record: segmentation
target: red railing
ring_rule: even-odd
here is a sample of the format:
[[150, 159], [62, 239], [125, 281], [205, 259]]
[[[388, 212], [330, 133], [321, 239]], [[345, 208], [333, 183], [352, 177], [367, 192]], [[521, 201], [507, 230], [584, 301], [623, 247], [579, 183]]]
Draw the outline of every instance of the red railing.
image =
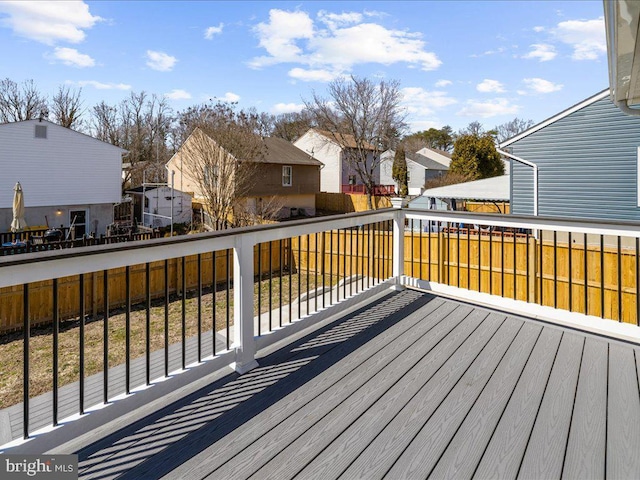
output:
[[[361, 184], [356, 185], [348, 184], [343, 184], [341, 190], [342, 193], [355, 194], [365, 194], [366, 192], [365, 185]], [[373, 195], [395, 195], [395, 185], [375, 185], [373, 188]]]

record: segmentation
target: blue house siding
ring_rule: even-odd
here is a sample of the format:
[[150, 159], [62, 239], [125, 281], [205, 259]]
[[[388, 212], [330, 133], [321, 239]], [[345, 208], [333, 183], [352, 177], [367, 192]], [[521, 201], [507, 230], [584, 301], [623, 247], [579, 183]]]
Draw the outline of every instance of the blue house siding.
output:
[[[538, 165], [538, 213], [542, 216], [554, 216], [630, 220], [640, 220], [637, 186], [637, 150], [640, 145], [640, 118], [625, 115], [606, 97], [582, 108], [508, 145], [513, 154]], [[533, 214], [533, 183], [532, 168], [513, 161], [512, 170], [512, 213], [517, 214]]]

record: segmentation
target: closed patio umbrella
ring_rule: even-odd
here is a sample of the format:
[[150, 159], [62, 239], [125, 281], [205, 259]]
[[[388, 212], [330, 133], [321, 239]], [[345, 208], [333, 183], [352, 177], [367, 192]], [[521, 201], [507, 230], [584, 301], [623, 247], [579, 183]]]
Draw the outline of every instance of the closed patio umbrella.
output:
[[24, 218], [25, 212], [24, 200], [23, 191], [20, 183], [18, 182], [14, 187], [13, 210], [13, 218], [11, 224], [11, 231], [16, 232], [21, 230], [27, 226], [26, 222]]

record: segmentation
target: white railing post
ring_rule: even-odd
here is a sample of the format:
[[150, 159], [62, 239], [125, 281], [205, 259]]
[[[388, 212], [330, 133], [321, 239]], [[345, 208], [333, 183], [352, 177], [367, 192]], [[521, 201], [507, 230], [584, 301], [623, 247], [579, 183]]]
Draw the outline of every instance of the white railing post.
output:
[[404, 286], [402, 282], [402, 278], [404, 274], [404, 237], [405, 215], [404, 211], [402, 209], [402, 202], [393, 202], [393, 206], [396, 210], [394, 211], [393, 228], [393, 269], [392, 273], [394, 282], [393, 283], [392, 289], [397, 290], [403, 290]]
[[234, 248], [234, 337], [235, 362], [230, 366], [240, 374], [246, 373], [259, 365], [255, 359], [256, 347], [254, 336], [254, 264], [254, 257], [253, 250], [255, 242], [255, 235], [244, 234], [237, 237]]

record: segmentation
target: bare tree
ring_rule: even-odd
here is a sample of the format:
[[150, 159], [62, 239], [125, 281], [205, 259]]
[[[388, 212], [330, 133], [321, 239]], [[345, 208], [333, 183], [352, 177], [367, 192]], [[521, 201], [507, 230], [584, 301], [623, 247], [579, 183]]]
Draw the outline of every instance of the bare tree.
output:
[[329, 133], [331, 140], [343, 147], [343, 157], [364, 184], [367, 197], [368, 208], [373, 209], [372, 198], [376, 181], [376, 175], [379, 170], [381, 153], [394, 145], [406, 127], [404, 120], [406, 115], [400, 106], [401, 96], [398, 81], [382, 81], [377, 84], [366, 78], [362, 79], [352, 76], [348, 79], [338, 79], [328, 85], [329, 99], [322, 98], [314, 93], [311, 101], [305, 101], [306, 108], [312, 113], [315, 124]]
[[513, 137], [526, 130], [533, 126], [534, 124], [533, 120], [525, 120], [517, 117], [512, 120], [497, 126], [493, 129], [497, 132], [497, 139], [498, 143], [501, 143], [508, 139]]
[[0, 81], [0, 122], [4, 123], [28, 120], [38, 118], [47, 118], [48, 114], [46, 97], [41, 94], [37, 88], [33, 80], [27, 80], [20, 85], [9, 78]]
[[273, 117], [272, 136], [284, 139], [290, 142], [294, 142], [308, 131], [311, 127], [315, 126], [312, 115], [308, 110], [304, 109], [300, 112], [284, 113]]
[[72, 90], [67, 86], [59, 86], [58, 90], [52, 99], [51, 105], [53, 118], [55, 122], [62, 126], [76, 130], [80, 130], [84, 124], [81, 118], [83, 111], [81, 96], [82, 89]]

